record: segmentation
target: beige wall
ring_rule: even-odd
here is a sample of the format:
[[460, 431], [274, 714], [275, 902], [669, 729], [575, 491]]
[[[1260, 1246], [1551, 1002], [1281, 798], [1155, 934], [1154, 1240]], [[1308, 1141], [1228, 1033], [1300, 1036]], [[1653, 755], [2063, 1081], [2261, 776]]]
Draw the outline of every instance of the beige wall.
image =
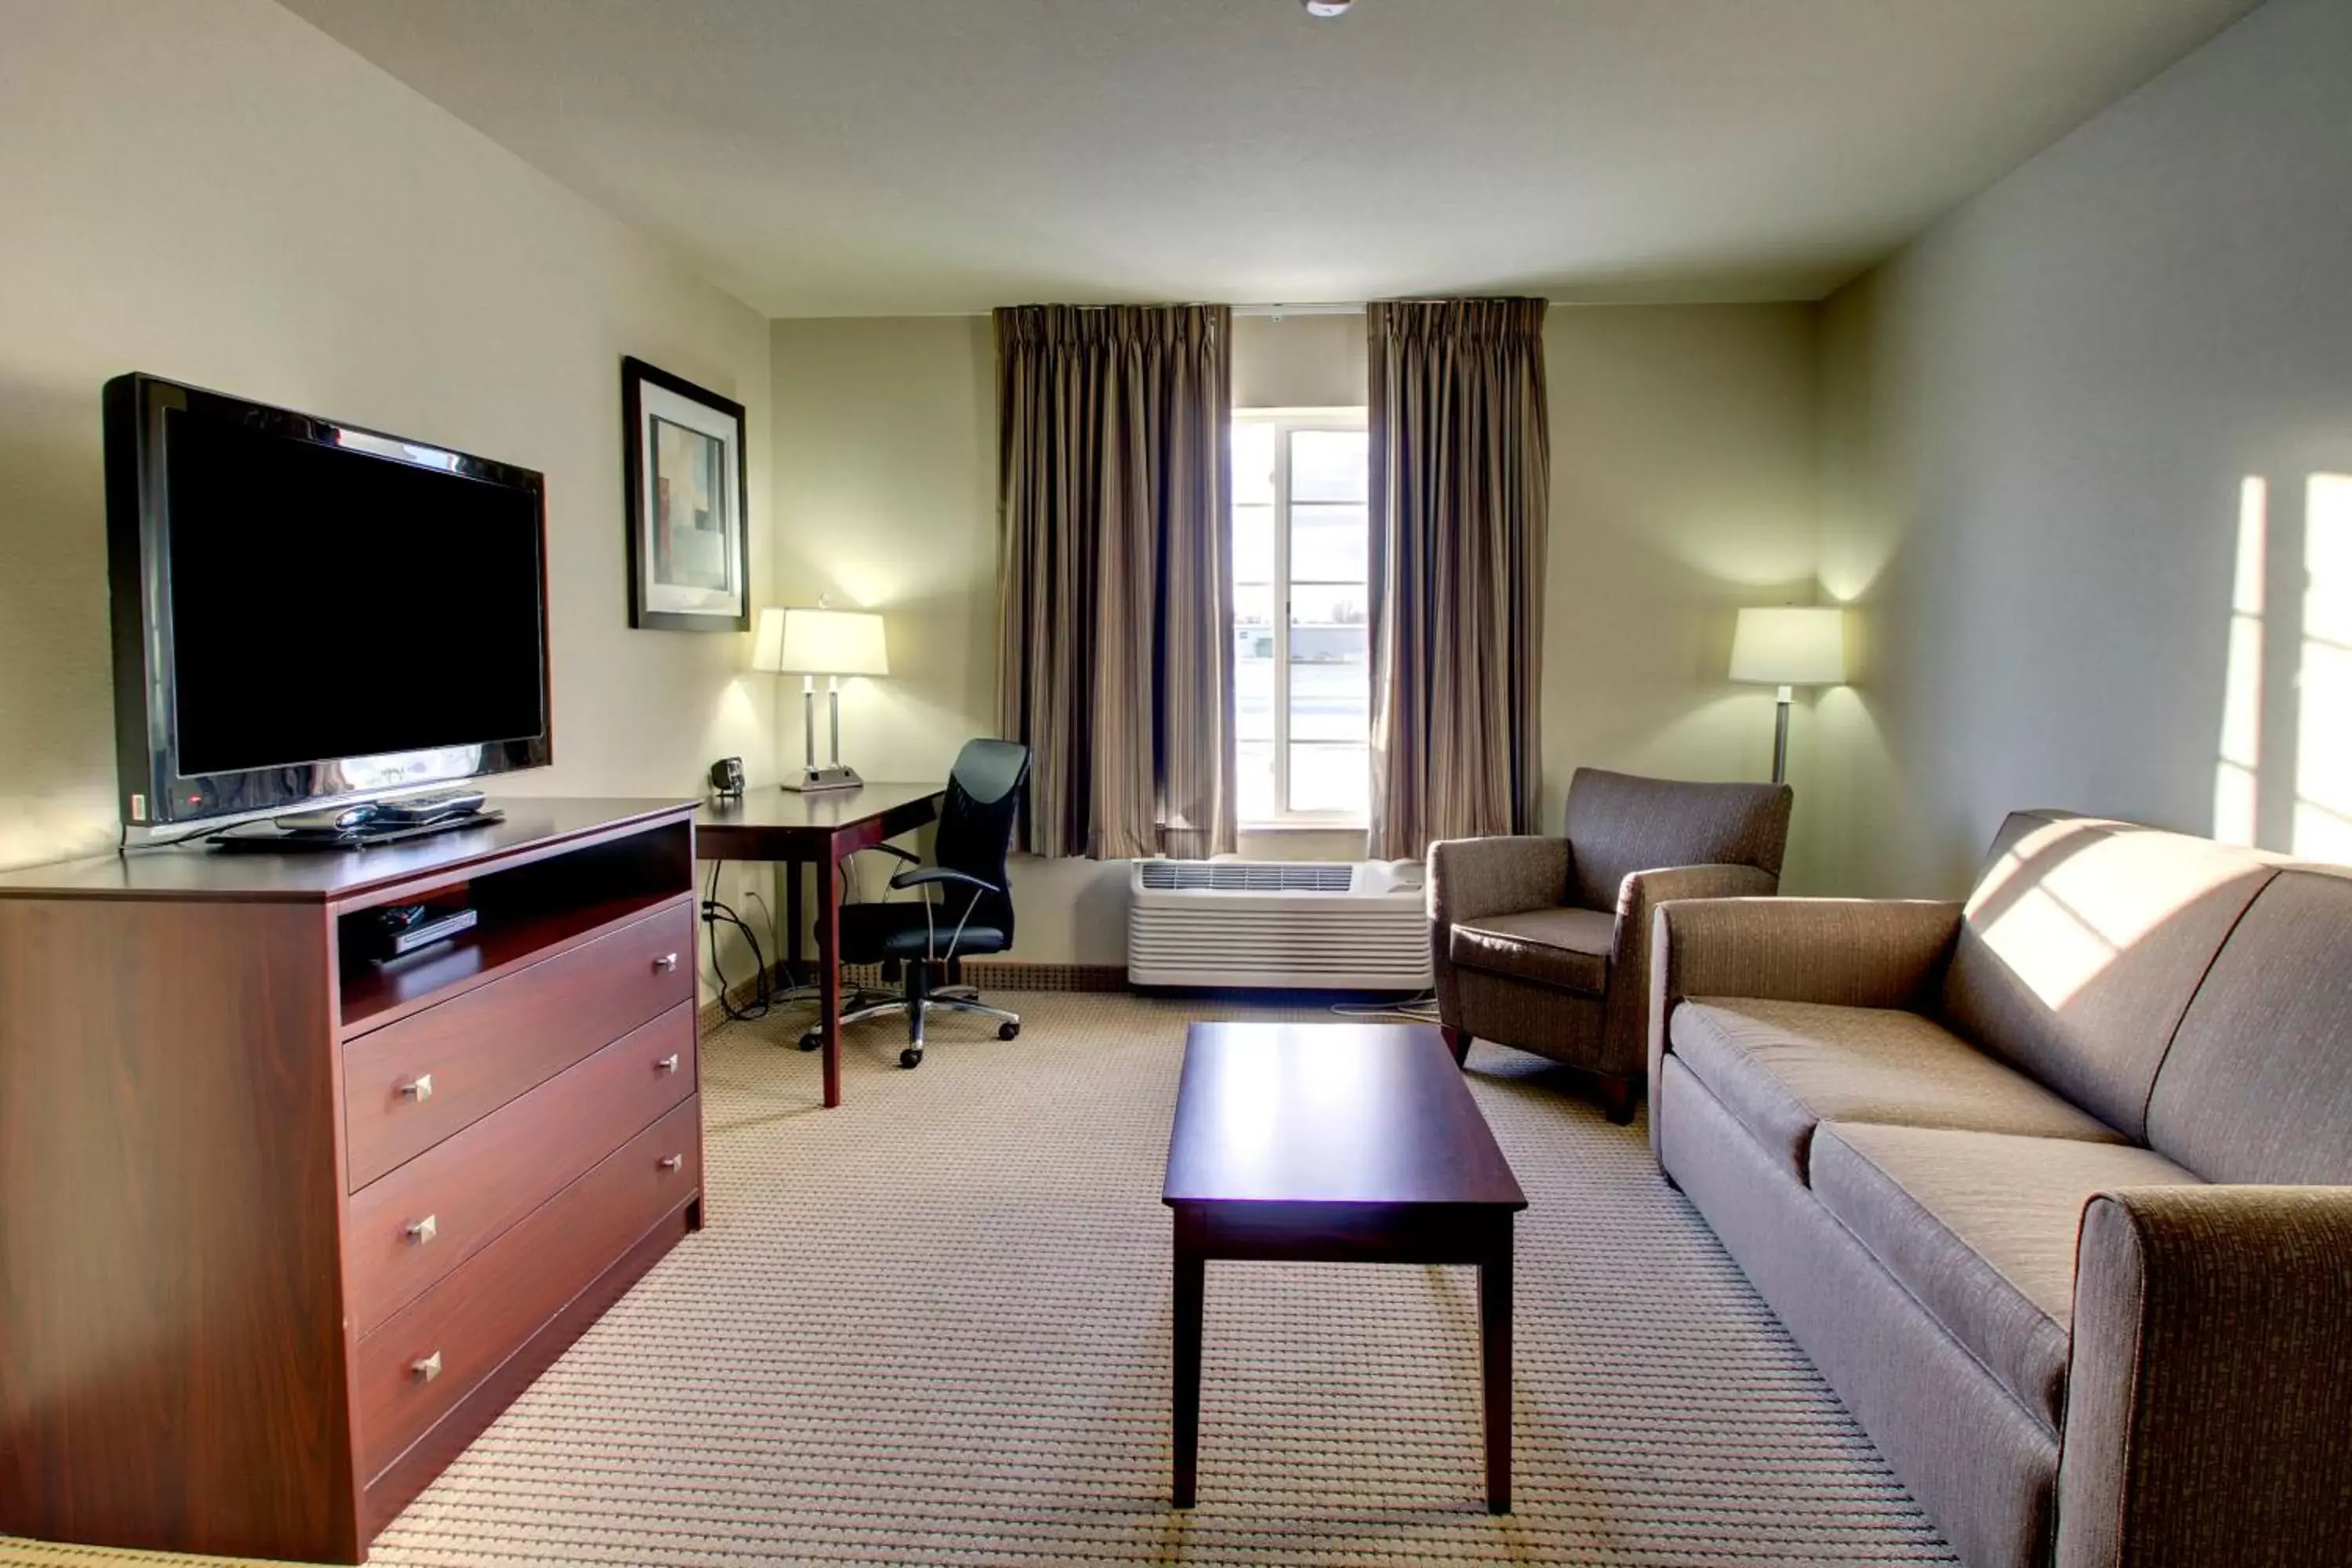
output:
[[1366, 321], [1360, 312], [1279, 316], [1236, 315], [1234, 324], [1232, 367], [1234, 404], [1238, 408], [1318, 408], [1362, 406], [1368, 396]]
[[[1552, 506], [1542, 700], [1545, 823], [1555, 832], [1571, 773], [1582, 764], [1686, 779], [1765, 779], [1770, 775], [1773, 691], [1727, 681], [1730, 635], [1738, 605], [1813, 602], [1816, 548], [1813, 310], [1804, 305], [1651, 308], [1553, 307], [1546, 320], [1547, 367], [1552, 426]], [[1806, 773], [1812, 762], [1810, 700], [1801, 697], [1793, 719], [1791, 774], [1799, 788], [1798, 836], [1812, 826]], [[1790, 890], [1817, 890], [1801, 855], [1791, 855]]]
[[557, 765], [499, 783], [505, 792], [691, 795], [708, 758], [765, 744], [739, 668], [746, 638], [629, 631], [625, 622], [618, 375], [624, 353], [641, 355], [751, 405], [751, 516], [767, 515], [766, 323], [635, 234], [309, 26], [264, 0], [0, 1], [0, 188], [7, 203], [0, 257], [0, 864], [21, 865], [112, 847], [117, 835], [99, 400], [105, 378], [138, 369], [450, 445], [546, 472]]
[[[2208, 833], [2227, 749], [2253, 763], [2253, 836], [2269, 846], [2342, 859], [2352, 807], [2352, 683], [2345, 670], [2352, 628], [2352, 10], [2338, 0], [2274, 0], [1996, 185], [1825, 310], [1825, 584], [1865, 605], [1872, 653], [1862, 685], [1822, 700], [1837, 767], [1816, 794], [1838, 830], [1822, 873], [1858, 889], [1927, 895], [1961, 887], [2002, 812], [2020, 805], [2063, 805]], [[2242, 623], [2238, 721], [2225, 738], [2240, 523], [2249, 480], [2258, 481], [2263, 615]]]
[[[1555, 426], [1554, 530], [1547, 657], [1547, 817], [1555, 817], [1570, 771], [1580, 763], [1663, 770], [1697, 777], [1759, 777], [1769, 768], [1770, 695], [1730, 687], [1724, 678], [1733, 606], [1812, 595], [1812, 314], [1801, 306], [1555, 310], [1547, 334]], [[940, 776], [964, 738], [994, 731], [996, 522], [992, 338], [984, 319], [779, 321], [772, 327], [776, 588], [783, 602], [867, 605], [888, 613], [892, 675], [845, 689], [845, 754], [871, 778]], [[1236, 326], [1236, 401], [1246, 406], [1324, 406], [1362, 400], [1362, 317], [1241, 318]], [[1041, 962], [1123, 963], [1127, 866], [1024, 859], [1014, 864], [1019, 958]], [[1363, 852], [1360, 834], [1245, 835], [1241, 853], [1258, 858], [1352, 858]], [[798, 726], [787, 716], [784, 761], [797, 760]]]

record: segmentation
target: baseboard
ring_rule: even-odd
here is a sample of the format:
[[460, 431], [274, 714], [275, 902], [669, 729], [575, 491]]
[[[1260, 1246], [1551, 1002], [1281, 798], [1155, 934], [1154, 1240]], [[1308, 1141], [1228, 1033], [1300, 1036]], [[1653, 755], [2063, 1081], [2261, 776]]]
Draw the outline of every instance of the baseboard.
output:
[[[963, 963], [963, 982], [983, 991], [1087, 993], [1126, 993], [1131, 990], [1123, 965], [1024, 962], [1008, 959], [973, 959]], [[878, 965], [845, 965], [844, 985], [886, 986]], [[758, 982], [754, 976], [729, 988], [727, 1003], [739, 1009], [757, 1000]], [[706, 1032], [724, 1021], [725, 1014], [717, 998], [703, 1002], [698, 1015], [701, 1026]], [[784, 983], [781, 967], [772, 973], [771, 986], [781, 988]]]

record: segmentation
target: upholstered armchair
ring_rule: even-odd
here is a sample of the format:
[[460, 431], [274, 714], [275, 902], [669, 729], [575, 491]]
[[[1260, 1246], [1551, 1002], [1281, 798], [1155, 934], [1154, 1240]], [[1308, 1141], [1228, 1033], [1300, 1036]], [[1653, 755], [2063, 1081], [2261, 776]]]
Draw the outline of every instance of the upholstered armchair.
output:
[[1444, 1033], [1458, 1062], [1476, 1037], [1538, 1054], [1591, 1074], [1611, 1121], [1630, 1121], [1647, 1065], [1648, 956], [1653, 910], [1664, 900], [1771, 895], [1778, 889], [1792, 798], [1786, 784], [1686, 784], [1580, 768], [1570, 782], [1563, 837], [1528, 836], [1443, 841], [1430, 847], [1427, 884], [1435, 983]]

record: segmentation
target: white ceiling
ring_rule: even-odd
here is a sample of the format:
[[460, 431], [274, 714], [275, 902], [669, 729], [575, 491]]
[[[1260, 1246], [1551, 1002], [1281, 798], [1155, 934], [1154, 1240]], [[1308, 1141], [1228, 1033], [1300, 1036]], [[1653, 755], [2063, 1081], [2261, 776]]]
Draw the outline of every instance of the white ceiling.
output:
[[1507, 289], [1567, 300], [1738, 300], [1817, 298], [2249, 9], [2249, 0], [1362, 0], [1338, 20], [1312, 20], [1296, 0], [285, 0], [289, 6], [598, 204], [669, 241], [745, 301], [774, 316], [968, 312], [1012, 302], [1184, 300], [1304, 302]]

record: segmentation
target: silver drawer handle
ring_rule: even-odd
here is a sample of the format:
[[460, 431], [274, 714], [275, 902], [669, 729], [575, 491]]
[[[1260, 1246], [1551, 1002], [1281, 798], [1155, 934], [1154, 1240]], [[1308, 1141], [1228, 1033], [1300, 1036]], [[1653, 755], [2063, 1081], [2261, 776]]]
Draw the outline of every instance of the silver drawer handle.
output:
[[681, 1063], [681, 1056], [677, 1053], [673, 1053], [655, 1062], [656, 1072], [664, 1074], [674, 1073], [678, 1070]]
[[671, 952], [656, 959], [653, 965], [656, 972], [667, 973], [676, 971], [678, 965], [678, 954]]
[[404, 1235], [411, 1245], [422, 1246], [429, 1244], [437, 1237], [437, 1215], [428, 1215], [420, 1220], [409, 1224], [404, 1226]]
[[662, 1157], [659, 1162], [660, 1168], [667, 1171], [675, 1171], [682, 1168], [683, 1159], [682, 1154], [672, 1154]]
[[420, 1383], [430, 1383], [439, 1376], [443, 1368], [442, 1352], [437, 1350], [428, 1356], [412, 1363], [412, 1373]]
[[430, 1099], [435, 1091], [432, 1074], [422, 1074], [412, 1081], [399, 1086], [400, 1096], [420, 1103]]

